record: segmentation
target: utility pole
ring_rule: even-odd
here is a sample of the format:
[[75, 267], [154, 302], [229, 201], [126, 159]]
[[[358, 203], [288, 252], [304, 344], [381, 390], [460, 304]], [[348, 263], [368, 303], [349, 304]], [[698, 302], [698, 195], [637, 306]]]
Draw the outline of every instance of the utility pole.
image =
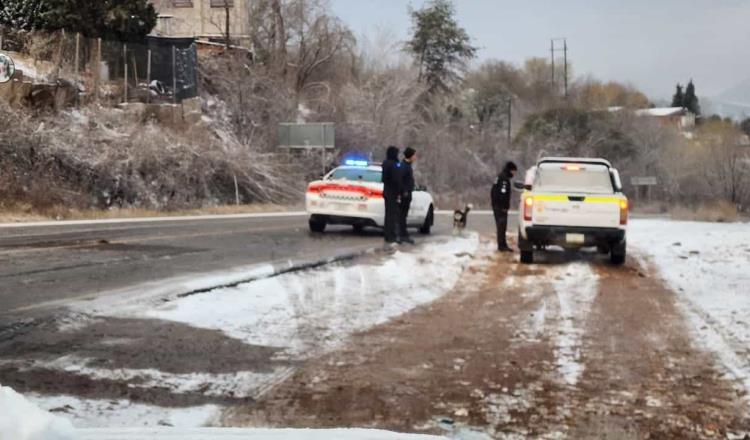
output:
[[568, 51], [567, 44], [567, 40], [565, 39], [563, 40], [564, 48], [564, 83], [565, 97], [567, 101], [568, 95], [568, 72], [567, 51]]
[[507, 106], [507, 138], [508, 146], [510, 146], [512, 138], [512, 97], [508, 97]]
[[[551, 55], [552, 82], [553, 86], [557, 84], [555, 73], [555, 54], [558, 52], [563, 52], [564, 68], [564, 95], [567, 100], [569, 95], [568, 84], [568, 55], [567, 38], [553, 38], [551, 41], [550, 51]], [[562, 48], [558, 47], [560, 42], [562, 42]]]
[[555, 40], [553, 38], [551, 41], [550, 51], [551, 55], [551, 82], [553, 86], [554, 86], [556, 82], [555, 77], [555, 43], [554, 45]]

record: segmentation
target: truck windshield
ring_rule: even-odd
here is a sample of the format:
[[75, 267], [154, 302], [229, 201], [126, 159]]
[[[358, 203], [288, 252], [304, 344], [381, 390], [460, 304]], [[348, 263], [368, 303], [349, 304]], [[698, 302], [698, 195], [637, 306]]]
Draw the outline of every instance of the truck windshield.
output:
[[376, 170], [364, 168], [338, 168], [333, 171], [329, 178], [331, 180], [345, 180], [356, 181], [373, 182], [378, 183], [382, 181], [382, 173], [380, 170]]
[[539, 167], [534, 184], [534, 191], [574, 193], [605, 194], [610, 194], [614, 193], [613, 187], [608, 167], [601, 165], [574, 165], [556, 164], [544, 164]]

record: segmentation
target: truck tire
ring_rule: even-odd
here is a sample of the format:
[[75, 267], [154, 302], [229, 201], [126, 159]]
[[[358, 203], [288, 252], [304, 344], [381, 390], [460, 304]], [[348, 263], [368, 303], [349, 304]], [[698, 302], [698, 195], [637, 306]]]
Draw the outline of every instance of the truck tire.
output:
[[519, 228], [518, 235], [518, 244], [520, 251], [520, 259], [521, 263], [526, 264], [532, 264], [534, 257], [533, 250], [533, 246], [530, 242], [523, 238]]
[[326, 223], [325, 220], [319, 219], [321, 218], [311, 217], [309, 220], [309, 225], [310, 231], [316, 233], [323, 233], [326, 227]]
[[434, 210], [433, 206], [430, 206], [427, 214], [424, 221], [423, 225], [419, 228], [419, 232], [424, 235], [429, 235], [431, 231], [431, 228], [434, 222]]
[[616, 244], [611, 247], [610, 256], [611, 263], [615, 265], [621, 265], [625, 263], [626, 257], [626, 241], [623, 241], [617, 244]]

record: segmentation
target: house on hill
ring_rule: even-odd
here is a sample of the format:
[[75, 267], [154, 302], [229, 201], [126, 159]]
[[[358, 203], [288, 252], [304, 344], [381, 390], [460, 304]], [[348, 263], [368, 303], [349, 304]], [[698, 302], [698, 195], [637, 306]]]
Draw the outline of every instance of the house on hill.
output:
[[224, 43], [226, 32], [226, 13], [229, 12], [229, 35], [232, 44], [245, 47], [250, 47], [249, 16], [249, 0], [151, 0], [158, 14], [158, 22], [152, 33], [158, 36], [171, 37], [192, 37], [205, 41], [219, 43]]
[[683, 131], [688, 131], [695, 127], [696, 119], [696, 115], [685, 108], [679, 107], [665, 107], [661, 108], [653, 108], [636, 110], [635, 112], [636, 116], [652, 118], [656, 120], [664, 126], [671, 126]]

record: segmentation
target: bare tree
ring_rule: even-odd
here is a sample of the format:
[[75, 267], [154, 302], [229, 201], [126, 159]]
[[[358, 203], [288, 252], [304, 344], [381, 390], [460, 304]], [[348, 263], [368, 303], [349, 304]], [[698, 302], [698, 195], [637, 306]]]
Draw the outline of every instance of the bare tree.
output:
[[288, 29], [292, 32], [291, 39], [294, 53], [288, 64], [293, 70], [293, 87], [299, 97], [310, 84], [313, 77], [323, 66], [333, 61], [336, 56], [345, 50], [352, 50], [355, 40], [350, 30], [337, 18], [329, 15], [322, 2], [299, 0], [295, 0], [294, 7]]

